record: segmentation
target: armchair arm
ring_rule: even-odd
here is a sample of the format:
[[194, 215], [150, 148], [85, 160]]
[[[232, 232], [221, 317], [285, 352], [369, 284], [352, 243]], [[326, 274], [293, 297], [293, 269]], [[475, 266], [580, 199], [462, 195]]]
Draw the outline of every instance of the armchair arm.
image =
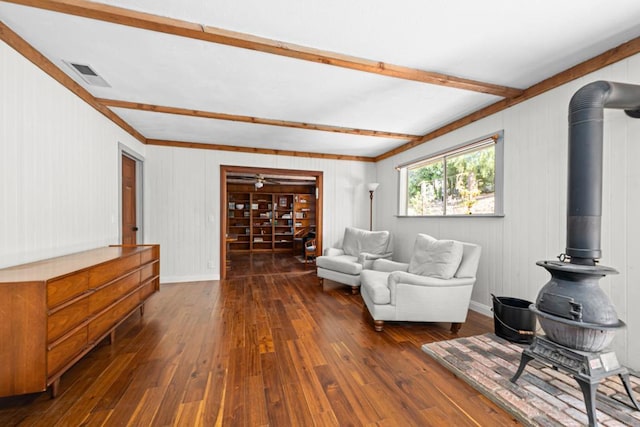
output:
[[399, 293], [399, 289], [403, 289], [403, 293], [413, 294], [413, 292], [406, 292], [411, 288], [420, 293], [429, 292], [429, 288], [436, 292], [447, 288], [451, 288], [446, 293], [456, 294], [468, 287], [470, 296], [470, 291], [477, 278], [454, 278], [447, 280], [425, 276], [421, 276], [403, 271], [396, 271], [389, 274], [387, 281], [387, 285], [389, 289], [390, 293], [391, 304], [395, 305], [398, 299], [402, 297]]
[[366, 261], [370, 261], [380, 259], [387, 259], [391, 258], [392, 254], [391, 252], [380, 254], [376, 254], [365, 252], [360, 252], [358, 258], [358, 262], [362, 264]]
[[388, 278], [388, 284], [390, 288], [400, 283], [417, 286], [430, 287], [449, 287], [473, 285], [476, 281], [476, 277], [466, 278], [454, 278], [447, 280], [426, 276], [422, 276], [406, 272], [407, 271], [393, 271]]
[[408, 269], [408, 264], [406, 263], [397, 262], [387, 259], [381, 258], [374, 261], [373, 266], [373, 270], [385, 272], [389, 272], [400, 271], [406, 272]]
[[323, 255], [326, 256], [335, 256], [344, 255], [344, 250], [337, 248], [326, 248], [324, 251]]

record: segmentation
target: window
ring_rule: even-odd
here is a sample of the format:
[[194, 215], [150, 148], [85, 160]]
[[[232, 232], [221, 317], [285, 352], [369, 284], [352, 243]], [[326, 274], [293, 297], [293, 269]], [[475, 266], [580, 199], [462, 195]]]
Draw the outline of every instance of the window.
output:
[[502, 197], [501, 193], [502, 173], [502, 133], [464, 144], [449, 151], [397, 167], [400, 173], [400, 215], [409, 216], [494, 215], [502, 215]]

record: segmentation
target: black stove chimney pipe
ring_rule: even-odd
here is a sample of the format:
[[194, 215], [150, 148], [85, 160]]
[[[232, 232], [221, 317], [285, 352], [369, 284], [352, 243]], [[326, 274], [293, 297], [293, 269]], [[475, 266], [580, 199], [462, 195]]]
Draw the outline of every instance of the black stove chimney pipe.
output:
[[606, 81], [597, 81], [586, 85], [575, 93], [569, 104], [569, 146], [567, 228], [567, 241], [566, 254], [570, 256], [572, 264], [593, 265], [601, 256], [602, 165], [603, 147], [603, 108], [624, 109], [629, 116], [640, 119], [640, 86]]

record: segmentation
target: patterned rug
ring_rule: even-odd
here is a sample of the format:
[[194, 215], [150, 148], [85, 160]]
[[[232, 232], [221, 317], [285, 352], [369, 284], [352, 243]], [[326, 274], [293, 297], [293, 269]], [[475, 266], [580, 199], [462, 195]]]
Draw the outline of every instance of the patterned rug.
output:
[[[578, 426], [589, 425], [582, 393], [576, 381], [571, 377], [535, 360], [530, 362], [516, 384], [510, 382], [518, 367], [523, 346], [511, 343], [493, 334], [486, 334], [477, 336], [438, 342], [423, 345], [422, 349], [437, 361], [507, 411], [524, 424], [530, 426]], [[630, 401], [619, 378], [615, 376], [604, 379], [598, 387], [596, 416], [601, 426], [640, 426], [640, 412], [622, 403]], [[630, 378], [635, 394], [636, 400], [640, 400], [640, 378], [631, 374]]]

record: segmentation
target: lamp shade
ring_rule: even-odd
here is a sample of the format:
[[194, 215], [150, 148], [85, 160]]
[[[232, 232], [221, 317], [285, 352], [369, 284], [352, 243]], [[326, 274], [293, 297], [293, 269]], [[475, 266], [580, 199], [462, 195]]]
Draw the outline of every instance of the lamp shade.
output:
[[375, 191], [379, 185], [379, 183], [371, 183], [367, 184], [368, 191]]

